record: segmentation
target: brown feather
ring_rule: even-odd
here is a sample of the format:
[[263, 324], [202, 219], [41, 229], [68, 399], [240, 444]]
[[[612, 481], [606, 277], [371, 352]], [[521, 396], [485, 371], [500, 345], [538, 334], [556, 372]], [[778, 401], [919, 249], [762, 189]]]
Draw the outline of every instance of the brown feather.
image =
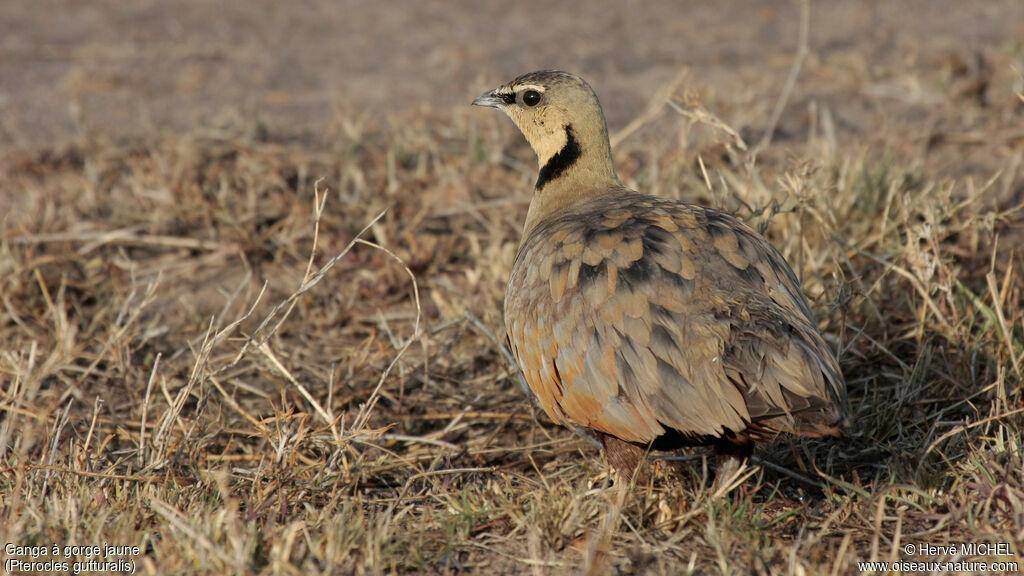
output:
[[[545, 72], [528, 74], [493, 92], [512, 95], [523, 89], [543, 90], [542, 102], [535, 108], [513, 103], [496, 104], [512, 117], [536, 150], [547, 178], [535, 194], [506, 292], [505, 315], [511, 349], [545, 411], [555, 420], [598, 431], [618, 467], [629, 467], [636, 452], [623, 448], [618, 441], [662, 447], [680, 443], [714, 443], [722, 457], [748, 454], [750, 441], [767, 441], [780, 431], [815, 436], [836, 433], [845, 413], [845, 385], [837, 362], [820, 334], [797, 278], [780, 253], [760, 235], [734, 218], [710, 208], [639, 194], [622, 187], [612, 168], [603, 115], [591, 89], [577, 77], [563, 73]], [[578, 154], [558, 153], [558, 145], [577, 146]], [[562, 132], [550, 127], [561, 122]], [[734, 452], [722, 447], [734, 443]]]

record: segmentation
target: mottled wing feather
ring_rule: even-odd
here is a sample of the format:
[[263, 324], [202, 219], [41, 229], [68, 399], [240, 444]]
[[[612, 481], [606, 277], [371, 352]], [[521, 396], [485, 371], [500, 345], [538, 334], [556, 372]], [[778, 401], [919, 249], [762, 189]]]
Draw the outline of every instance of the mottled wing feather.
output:
[[788, 264], [768, 242], [735, 219], [708, 209], [625, 192], [586, 203], [570, 213], [538, 225], [521, 245], [506, 293], [505, 313], [510, 342], [528, 384], [552, 419], [584, 426], [633, 442], [650, 442], [670, 429], [699, 438], [744, 433], [752, 421], [756, 435], [784, 430], [809, 434], [828, 433], [839, 417], [843, 386], [836, 362], [815, 328], [812, 313]]

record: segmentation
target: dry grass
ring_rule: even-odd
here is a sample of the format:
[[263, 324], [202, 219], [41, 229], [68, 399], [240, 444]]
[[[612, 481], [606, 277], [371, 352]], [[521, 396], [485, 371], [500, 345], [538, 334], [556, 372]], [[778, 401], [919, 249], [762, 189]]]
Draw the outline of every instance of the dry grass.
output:
[[[838, 148], [823, 130], [805, 143], [767, 144], [755, 161], [728, 135], [692, 94], [654, 117], [678, 126], [678, 142], [647, 136], [641, 120], [617, 150], [621, 177], [637, 188], [722, 206], [761, 227], [798, 270], [848, 379], [854, 419], [846, 438], [833, 442], [785, 439], [758, 455], [772, 465], [731, 496], [714, 498], [705, 491], [708, 469], [701, 450], [663, 461], [651, 486], [616, 487], [592, 444], [550, 423], [528, 400], [500, 347], [502, 299], [535, 169], [531, 153], [501, 118], [466, 110], [446, 117], [435, 113], [383, 128], [339, 119], [334, 149], [234, 134], [153, 137], [136, 143], [87, 141], [4, 158], [0, 186], [11, 203], [0, 244], [0, 540], [21, 545], [139, 545], [136, 569], [149, 574], [218, 573], [327, 574], [370, 573], [856, 573], [858, 560], [926, 560], [902, 553], [906, 543], [1006, 542], [1012, 555], [980, 558], [1024, 562], [1024, 402], [1021, 395], [1024, 343], [1020, 208], [993, 191], [1020, 189], [1021, 141], [990, 133], [1018, 162], [981, 178], [933, 180], [919, 160], [920, 147], [885, 138], [873, 149]], [[778, 471], [825, 479], [819, 487]]]

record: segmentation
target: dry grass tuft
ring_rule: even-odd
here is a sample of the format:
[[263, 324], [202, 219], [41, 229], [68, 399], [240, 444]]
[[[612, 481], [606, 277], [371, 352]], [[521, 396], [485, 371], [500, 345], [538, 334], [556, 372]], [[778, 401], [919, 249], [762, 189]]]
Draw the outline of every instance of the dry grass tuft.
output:
[[983, 559], [1024, 562], [1024, 400], [1024, 296], [1020, 278], [1024, 215], [1004, 193], [1021, 182], [1014, 169], [977, 178], [935, 180], [897, 145], [852, 151], [815, 137], [794, 157], [772, 143], [755, 160], [693, 94], [671, 100], [686, 118], [654, 109], [649, 117], [678, 123], [678, 142], [643, 138], [645, 118], [621, 135], [619, 172], [628, 184], [664, 195], [699, 200], [733, 211], [763, 230], [798, 269], [848, 378], [854, 417], [847, 436], [836, 442], [787, 439], [758, 455], [768, 464], [731, 497], [706, 493], [707, 464], [701, 451], [664, 459], [652, 484], [627, 490], [613, 484], [592, 445], [549, 422], [531, 406], [500, 348], [501, 304], [535, 166], [529, 151], [499, 119], [463, 112], [375, 128], [342, 121], [332, 150], [232, 136], [159, 137], [128, 143], [89, 141], [3, 158], [0, 187], [10, 205], [0, 243], [0, 534], [18, 546], [114, 543], [142, 548], [132, 559], [144, 573], [625, 573], [854, 573], [859, 560], [928, 559], [903, 554], [906, 543], [1006, 542], [1012, 555]]

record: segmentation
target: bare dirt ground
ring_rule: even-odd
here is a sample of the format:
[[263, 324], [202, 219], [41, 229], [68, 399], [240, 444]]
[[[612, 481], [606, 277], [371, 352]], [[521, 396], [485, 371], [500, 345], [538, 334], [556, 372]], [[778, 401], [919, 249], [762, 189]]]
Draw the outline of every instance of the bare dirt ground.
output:
[[[0, 150], [51, 148], [83, 138], [136, 136], [164, 132], [183, 134], [220, 129], [268, 132], [275, 140], [296, 139], [320, 149], [338, 141], [342, 119], [375, 128], [401, 124], [429, 109], [444, 113], [460, 112], [474, 95], [527, 70], [564, 68], [588, 77], [602, 98], [612, 131], [639, 116], [655, 93], [685, 68], [691, 72], [685, 85], [713, 104], [715, 113], [756, 141], [761, 136], [796, 54], [799, 22], [795, 1], [695, 3], [657, 2], [593, 3], [580, 10], [551, 10], [544, 2], [486, 3], [408, 2], [371, 7], [359, 2], [255, 2], [218, 6], [205, 1], [3, 2], [0, 23]], [[893, 2], [815, 2], [808, 58], [780, 119], [776, 141], [803, 143], [825, 118], [829, 137], [841, 146], [903, 146], [937, 176], [985, 176], [1004, 166], [1021, 138], [1019, 102], [1014, 100], [1013, 87], [1020, 88], [1020, 56], [1024, 27], [1024, 6], [1014, 1], [968, 3], [926, 0]], [[999, 192], [1013, 195], [1018, 176], [1009, 174]], [[1001, 129], [997, 140], [979, 137], [989, 129]]]
[[[0, 0], [0, 542], [3, 560], [31, 561], [36, 545], [139, 545], [141, 551], [104, 557], [131, 560], [140, 573], [347, 574], [351, 573], [854, 574], [860, 561], [926, 560], [1024, 563], [1023, 363], [1024, 2], [814, 1], [802, 58], [800, 2], [591, 2], [571, 9], [546, 2], [270, 2]], [[501, 302], [536, 169], [532, 153], [506, 118], [468, 106], [474, 96], [523, 72], [558, 67], [584, 75], [600, 95], [613, 133], [617, 170], [630, 187], [719, 206], [762, 228], [798, 271], [849, 384], [854, 423], [841, 441], [785, 440], [758, 453], [769, 464], [731, 496], [713, 497], [701, 450], [660, 461], [651, 486], [616, 485], [592, 444], [549, 422], [529, 401], [501, 350]], [[958, 545], [967, 541], [1005, 545], [1005, 553], [906, 552], [906, 544]], [[84, 561], [85, 553], [51, 554], [39, 559]], [[708, 119], [713, 116], [735, 131], [748, 148]]]
[[[151, 130], [189, 131], [250, 115], [268, 124], [274, 134], [296, 134], [321, 142], [332, 140], [331, 124], [340, 114], [386, 119], [406, 111], [461, 109], [475, 93], [526, 70], [564, 68], [588, 77], [602, 97], [613, 129], [636, 117], [654, 93], [686, 66], [704, 91], [737, 108], [754, 108], [732, 122], [742, 122], [776, 100], [797, 48], [798, 5], [788, 1], [697, 3], [659, 2], [591, 3], [578, 11], [549, 9], [546, 2], [482, 3], [405, 2], [371, 7], [359, 2], [252, 2], [221, 6], [204, 1], [72, 2], [41, 0], [37, 2], [4, 2], [0, 31], [0, 145], [13, 146], [53, 144], [84, 133], [141, 134]], [[809, 45], [810, 55], [785, 116], [783, 133], [805, 133], [808, 102], [831, 107], [840, 139], [876, 137], [882, 128], [927, 134], [927, 130], [972, 130], [970, 113], [957, 125], [933, 127], [947, 105], [962, 97], [1000, 108], [1012, 103], [1013, 70], [1024, 34], [1024, 6], [1012, 0], [974, 3], [943, 1], [815, 2]]]

